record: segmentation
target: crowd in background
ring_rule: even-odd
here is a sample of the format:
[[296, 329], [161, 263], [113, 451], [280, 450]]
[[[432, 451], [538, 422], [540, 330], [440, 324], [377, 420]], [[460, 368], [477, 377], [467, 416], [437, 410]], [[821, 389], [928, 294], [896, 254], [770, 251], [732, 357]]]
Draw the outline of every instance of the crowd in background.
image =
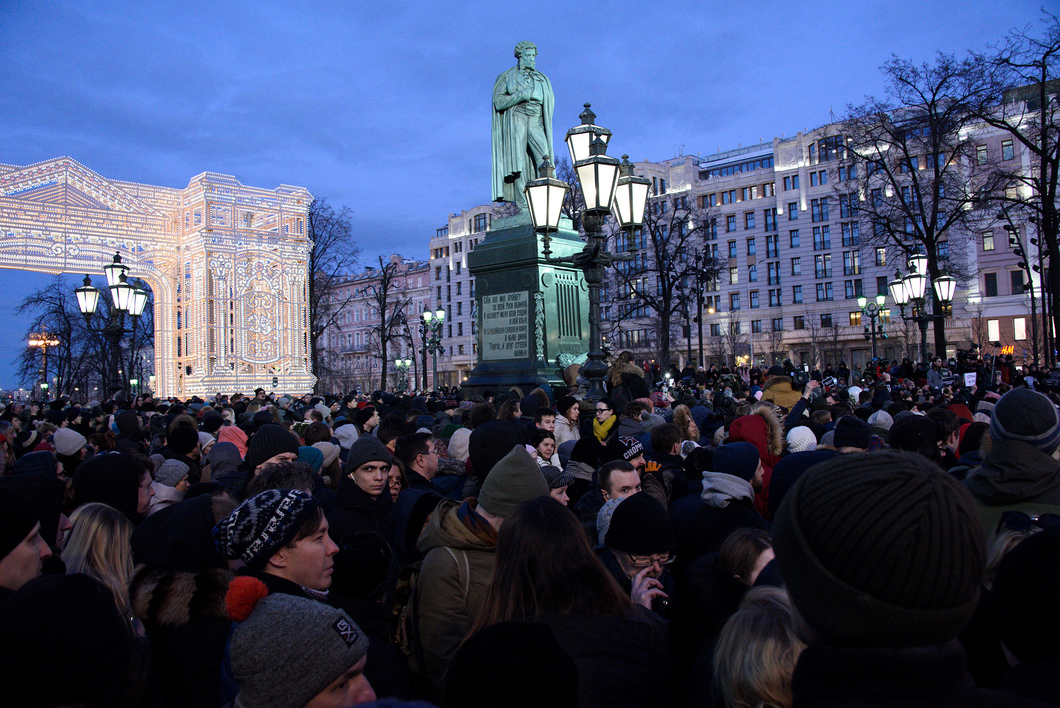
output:
[[1060, 603], [1060, 403], [1045, 372], [996, 361], [874, 362], [864, 369], [722, 368], [659, 371], [623, 352], [607, 371], [605, 399], [587, 400], [588, 383], [574, 365], [559, 384], [512, 390], [298, 397], [256, 392], [182, 401], [153, 399], [7, 404], [0, 416], [0, 673], [5, 706], [343, 706], [355, 704], [465, 706], [1060, 706]]

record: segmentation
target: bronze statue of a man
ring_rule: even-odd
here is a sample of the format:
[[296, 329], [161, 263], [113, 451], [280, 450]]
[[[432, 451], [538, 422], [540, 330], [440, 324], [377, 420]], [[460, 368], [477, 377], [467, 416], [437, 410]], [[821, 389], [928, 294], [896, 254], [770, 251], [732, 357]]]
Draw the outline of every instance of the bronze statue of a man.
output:
[[546, 155], [554, 164], [552, 119], [554, 107], [554, 97], [550, 81], [545, 75], [535, 69], [537, 50], [533, 43], [524, 40], [515, 46], [517, 66], [506, 71], [497, 78], [493, 93], [492, 132], [492, 197], [494, 201], [515, 202], [521, 212], [528, 209], [523, 191], [527, 181], [537, 178], [537, 168]]

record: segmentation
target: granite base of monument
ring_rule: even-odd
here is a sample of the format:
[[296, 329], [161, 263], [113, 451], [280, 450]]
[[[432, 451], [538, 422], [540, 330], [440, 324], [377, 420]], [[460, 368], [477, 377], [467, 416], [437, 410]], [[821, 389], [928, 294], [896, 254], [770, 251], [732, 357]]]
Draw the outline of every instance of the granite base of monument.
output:
[[[581, 270], [570, 265], [549, 263], [544, 258], [541, 238], [534, 230], [527, 214], [495, 220], [488, 236], [468, 256], [468, 266], [475, 279], [475, 292], [478, 363], [462, 386], [467, 394], [506, 390], [516, 385], [526, 392], [543, 383], [561, 385], [564, 362], [584, 355], [588, 348], [588, 290]], [[570, 256], [583, 249], [584, 243], [566, 220], [551, 241], [552, 258]]]

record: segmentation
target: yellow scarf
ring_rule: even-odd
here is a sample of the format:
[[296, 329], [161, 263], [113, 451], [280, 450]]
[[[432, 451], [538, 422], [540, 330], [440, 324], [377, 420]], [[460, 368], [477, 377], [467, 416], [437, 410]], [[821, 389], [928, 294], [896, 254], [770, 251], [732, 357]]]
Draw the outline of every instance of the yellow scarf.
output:
[[601, 443], [605, 441], [612, 428], [613, 428], [617, 421], [617, 416], [611, 415], [607, 420], [602, 423], [598, 419], [594, 417], [593, 424], [593, 430], [594, 434]]

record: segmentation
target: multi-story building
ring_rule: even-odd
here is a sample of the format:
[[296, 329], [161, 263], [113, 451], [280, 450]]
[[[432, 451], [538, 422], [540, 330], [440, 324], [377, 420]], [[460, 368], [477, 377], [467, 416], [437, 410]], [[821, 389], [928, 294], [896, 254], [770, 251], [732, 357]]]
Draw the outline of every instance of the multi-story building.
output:
[[430, 308], [444, 309], [446, 314], [441, 334], [444, 352], [439, 354], [439, 386], [459, 385], [476, 365], [478, 350], [475, 313], [475, 281], [467, 267], [467, 255], [485, 238], [498, 211], [494, 205], [481, 205], [449, 216], [447, 225], [437, 229], [434, 237], [430, 239]]
[[[380, 388], [384, 357], [387, 361], [387, 380], [383, 388], [390, 390], [415, 390], [423, 377], [418, 324], [421, 312], [430, 305], [430, 268], [426, 261], [405, 261], [400, 255], [393, 255], [380, 267], [367, 267], [361, 273], [337, 283], [325, 296], [323, 306], [330, 314], [319, 344], [321, 351], [321, 371], [316, 372], [320, 380], [319, 390], [327, 392], [372, 391]], [[393, 362], [398, 358], [410, 358], [413, 363], [405, 374], [399, 374]], [[387, 339], [384, 349], [382, 339]]]

